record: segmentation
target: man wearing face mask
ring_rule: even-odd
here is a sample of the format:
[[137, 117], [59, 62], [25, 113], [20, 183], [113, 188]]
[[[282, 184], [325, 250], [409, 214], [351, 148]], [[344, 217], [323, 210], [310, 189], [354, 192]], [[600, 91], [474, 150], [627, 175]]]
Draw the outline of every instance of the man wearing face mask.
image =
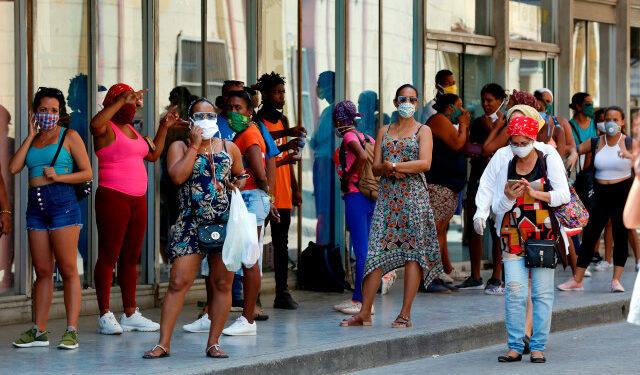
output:
[[435, 78], [435, 82], [436, 96], [425, 105], [422, 111], [419, 121], [425, 125], [429, 118], [438, 112], [434, 109], [434, 105], [439, 97], [445, 94], [457, 94], [456, 82], [452, 71], [445, 69], [437, 72]]
[[[143, 161], [154, 162], [158, 160], [163, 150], [168, 129], [181, 121], [174, 106], [161, 121], [154, 140], [142, 136], [131, 126], [137, 107], [143, 106], [143, 94], [147, 89], [135, 91], [128, 85], [120, 83], [111, 87], [104, 100], [104, 108], [91, 121], [91, 131], [98, 160], [99, 174], [99, 184], [96, 194], [96, 218], [98, 234], [98, 257], [94, 273], [100, 316], [98, 323], [98, 332], [104, 334], [119, 334], [125, 331], [157, 331], [160, 325], [144, 317], [139, 312], [135, 301], [137, 277], [136, 267], [140, 256], [147, 223], [147, 205], [146, 201], [147, 179], [146, 167]], [[109, 302], [113, 270], [118, 262], [118, 280], [121, 287], [124, 311], [119, 325], [110, 309]]]

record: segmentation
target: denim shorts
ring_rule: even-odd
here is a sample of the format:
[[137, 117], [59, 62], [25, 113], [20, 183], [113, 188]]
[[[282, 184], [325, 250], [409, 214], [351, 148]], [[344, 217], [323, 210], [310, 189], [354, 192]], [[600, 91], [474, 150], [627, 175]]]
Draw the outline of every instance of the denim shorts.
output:
[[70, 226], [82, 225], [80, 208], [78, 204], [73, 186], [69, 184], [59, 183], [52, 183], [52, 184], [34, 187], [30, 187], [28, 191], [28, 201], [26, 215], [27, 230], [37, 230], [41, 231], [54, 230]]
[[269, 196], [263, 190], [259, 189], [253, 189], [251, 190], [245, 190], [241, 192], [244, 201], [248, 211], [256, 215], [257, 226], [263, 226], [266, 218], [270, 211], [271, 206]]

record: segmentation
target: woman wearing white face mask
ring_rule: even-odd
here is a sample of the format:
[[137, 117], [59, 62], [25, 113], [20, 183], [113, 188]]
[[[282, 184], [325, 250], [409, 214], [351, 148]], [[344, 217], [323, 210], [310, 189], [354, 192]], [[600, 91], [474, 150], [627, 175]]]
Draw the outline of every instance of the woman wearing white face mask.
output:
[[624, 292], [624, 288], [620, 282], [621, 277], [628, 254], [628, 231], [625, 227], [622, 220], [624, 205], [632, 184], [631, 147], [631, 139], [625, 136], [621, 130], [625, 123], [624, 111], [619, 106], [608, 107], [605, 113], [604, 135], [587, 140], [580, 145], [579, 154], [589, 154], [585, 165], [591, 160], [595, 173], [594, 194], [596, 203], [589, 215], [589, 221], [584, 230], [577, 263], [577, 267], [573, 278], [557, 287], [561, 290], [583, 290], [582, 280], [594, 254], [594, 248], [608, 220], [611, 219], [612, 223], [614, 241], [613, 258], [614, 267], [611, 288], [611, 292]]
[[400, 313], [392, 324], [392, 328], [407, 328], [412, 326], [410, 312], [421, 278], [427, 285], [442, 271], [436, 231], [429, 199], [429, 195], [423, 173], [431, 168], [432, 140], [430, 129], [414, 119], [415, 110], [418, 105], [417, 90], [411, 84], [406, 84], [397, 89], [394, 103], [398, 109], [399, 121], [388, 126], [383, 126], [378, 132], [374, 150], [373, 173], [381, 177], [377, 203], [374, 211], [369, 238], [368, 252], [363, 275], [362, 308], [358, 314], [341, 322], [341, 326], [372, 326], [371, 317], [373, 302], [383, 274], [400, 267], [405, 267], [403, 306]]
[[225, 323], [231, 304], [231, 286], [234, 273], [227, 270], [221, 258], [222, 248], [207, 252], [199, 246], [197, 227], [204, 224], [226, 223], [228, 219], [231, 191], [242, 186], [244, 181], [235, 178], [244, 173], [240, 151], [232, 142], [215, 137], [219, 133], [213, 104], [206, 99], [202, 98], [191, 103], [188, 113], [191, 120], [191, 128], [189, 141], [176, 141], [170, 146], [167, 157], [168, 172], [173, 182], [179, 185], [180, 214], [172, 229], [171, 240], [167, 250], [169, 259], [172, 265], [169, 287], [163, 301], [160, 329], [160, 337], [157, 345], [142, 357], [149, 359], [169, 356], [171, 335], [177, 318], [184, 302], [184, 296], [194, 281], [204, 256], [208, 259], [211, 275], [208, 279], [214, 292], [213, 303], [209, 305], [208, 314], [212, 321], [205, 355], [215, 357], [227, 357], [218, 344], [218, 340]]

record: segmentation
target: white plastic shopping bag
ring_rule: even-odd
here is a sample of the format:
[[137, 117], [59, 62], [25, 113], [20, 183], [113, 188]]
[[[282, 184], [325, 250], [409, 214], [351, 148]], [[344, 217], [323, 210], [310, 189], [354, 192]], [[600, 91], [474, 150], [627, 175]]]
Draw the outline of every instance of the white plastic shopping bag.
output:
[[[256, 230], [248, 231], [248, 224], [253, 226], [249, 228], [256, 228], [257, 224], [254, 214], [249, 213], [239, 190], [235, 189], [232, 193], [230, 205], [229, 219], [227, 225], [227, 231], [222, 253], [222, 258], [225, 265], [228, 270], [234, 272], [241, 268], [245, 245], [253, 240], [257, 244], [257, 235]], [[253, 238], [246, 239], [251, 233], [253, 233]]]
[[636, 278], [633, 290], [630, 304], [629, 313], [627, 320], [628, 322], [636, 325], [640, 325], [640, 272]]
[[258, 261], [262, 253], [260, 248], [257, 230], [257, 222], [256, 215], [248, 212], [245, 206], [245, 213], [242, 214], [241, 220], [243, 231], [243, 240], [242, 263], [248, 268], [254, 266]]

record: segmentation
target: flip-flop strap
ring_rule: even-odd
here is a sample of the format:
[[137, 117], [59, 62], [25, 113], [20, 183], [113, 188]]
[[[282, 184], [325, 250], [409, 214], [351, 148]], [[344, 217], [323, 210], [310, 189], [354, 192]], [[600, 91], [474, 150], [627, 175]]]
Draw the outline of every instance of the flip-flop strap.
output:
[[162, 350], [166, 353], [164, 354], [168, 354], [168, 353], [167, 349], [162, 346], [158, 344], [156, 345], [155, 345], [153, 349], [150, 351], [152, 352], [157, 348], [163, 349]]
[[396, 319], [396, 323], [403, 324], [407, 324], [410, 322], [410, 318], [404, 315], [398, 315]]
[[215, 348], [217, 352], [220, 352], [221, 350], [221, 348], [219, 344], [215, 344], [211, 345], [211, 346], [207, 348], [207, 353], [212, 349], [210, 348]]

